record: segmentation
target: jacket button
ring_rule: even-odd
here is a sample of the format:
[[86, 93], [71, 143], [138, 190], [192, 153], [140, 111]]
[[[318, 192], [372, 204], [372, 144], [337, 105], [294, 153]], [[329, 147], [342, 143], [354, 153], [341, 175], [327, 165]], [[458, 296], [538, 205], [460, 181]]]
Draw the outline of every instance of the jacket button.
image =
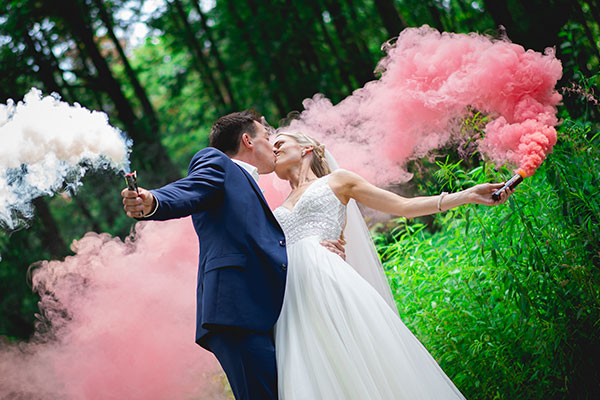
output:
[[281, 270], [285, 271], [287, 270], [287, 266], [286, 264], [282, 264], [281, 266]]
[[286, 244], [285, 240], [280, 240], [279, 243], [280, 246], [284, 247]]

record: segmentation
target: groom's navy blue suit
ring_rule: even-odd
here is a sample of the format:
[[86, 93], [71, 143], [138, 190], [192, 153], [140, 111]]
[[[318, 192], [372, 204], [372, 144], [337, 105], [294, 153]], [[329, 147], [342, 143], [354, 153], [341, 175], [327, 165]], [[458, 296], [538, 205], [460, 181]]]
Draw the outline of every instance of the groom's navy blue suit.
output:
[[250, 174], [216, 148], [207, 148], [198, 152], [191, 161], [187, 177], [152, 191], [158, 202], [158, 207], [153, 215], [144, 219], [163, 220], [191, 216], [199, 241], [199, 265], [198, 270], [196, 342], [216, 354], [226, 373], [237, 399], [277, 399], [276, 368], [272, 330], [281, 310], [286, 280], [287, 260], [284, 235], [268, 206], [258, 186]]

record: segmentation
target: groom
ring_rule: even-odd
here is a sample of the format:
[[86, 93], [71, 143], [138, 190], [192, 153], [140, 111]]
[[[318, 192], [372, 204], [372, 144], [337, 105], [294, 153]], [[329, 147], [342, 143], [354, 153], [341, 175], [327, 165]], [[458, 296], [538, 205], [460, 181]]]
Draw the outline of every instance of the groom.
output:
[[[197, 296], [196, 342], [215, 354], [226, 374], [236, 399], [277, 399], [277, 376], [273, 330], [281, 309], [285, 287], [287, 267], [286, 244], [284, 234], [269, 208], [257, 184], [259, 175], [273, 172], [275, 165], [275, 153], [266, 128], [259, 121], [259, 116], [247, 110], [223, 116], [214, 123], [210, 135], [210, 146], [196, 153], [190, 164], [187, 177], [155, 190], [139, 189], [139, 193], [125, 189], [121, 193], [125, 210], [128, 216], [146, 220], [164, 220], [191, 216], [199, 242], [199, 258]], [[323, 243], [325, 247], [339, 254], [341, 246], [340, 241]]]

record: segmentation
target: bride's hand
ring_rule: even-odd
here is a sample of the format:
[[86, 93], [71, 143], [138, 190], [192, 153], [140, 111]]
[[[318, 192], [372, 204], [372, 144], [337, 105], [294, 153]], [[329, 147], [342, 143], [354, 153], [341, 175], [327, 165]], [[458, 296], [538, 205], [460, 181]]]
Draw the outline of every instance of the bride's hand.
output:
[[320, 242], [321, 245], [330, 251], [339, 256], [344, 260], [346, 260], [345, 247], [344, 249], [345, 241], [346, 240], [340, 239], [336, 239], [338, 240], [324, 240]]
[[508, 188], [500, 195], [500, 199], [497, 201], [493, 200], [492, 195], [495, 191], [503, 187], [504, 183], [482, 183], [465, 190], [469, 192], [470, 203], [491, 206], [503, 204], [510, 196], [514, 191]]

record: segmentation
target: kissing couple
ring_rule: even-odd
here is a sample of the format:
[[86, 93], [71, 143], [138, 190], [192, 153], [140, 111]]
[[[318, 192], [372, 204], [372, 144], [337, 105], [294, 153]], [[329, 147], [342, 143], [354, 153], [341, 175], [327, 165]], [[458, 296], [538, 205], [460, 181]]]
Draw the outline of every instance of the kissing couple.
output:
[[[503, 184], [481, 184], [459, 192], [426, 197], [405, 198], [374, 186], [355, 173], [336, 168], [334, 160], [316, 140], [300, 132], [281, 132], [273, 136], [254, 112], [242, 111], [223, 116], [214, 123], [210, 135], [210, 146], [196, 153], [190, 163], [187, 177], [153, 190], [139, 189], [139, 193], [126, 189], [121, 192], [126, 215], [142, 220], [165, 220], [191, 216], [199, 242], [196, 342], [214, 354], [223, 368], [237, 400], [320, 400], [464, 399], [462, 395], [423, 346], [401, 321], [383, 271], [356, 203], [387, 213], [409, 218], [436, 213], [467, 204], [497, 205], [503, 203], [512, 192], [507, 190], [496, 203], [491, 194]], [[271, 211], [258, 185], [258, 175], [274, 172], [290, 184], [292, 191], [281, 207]]]

